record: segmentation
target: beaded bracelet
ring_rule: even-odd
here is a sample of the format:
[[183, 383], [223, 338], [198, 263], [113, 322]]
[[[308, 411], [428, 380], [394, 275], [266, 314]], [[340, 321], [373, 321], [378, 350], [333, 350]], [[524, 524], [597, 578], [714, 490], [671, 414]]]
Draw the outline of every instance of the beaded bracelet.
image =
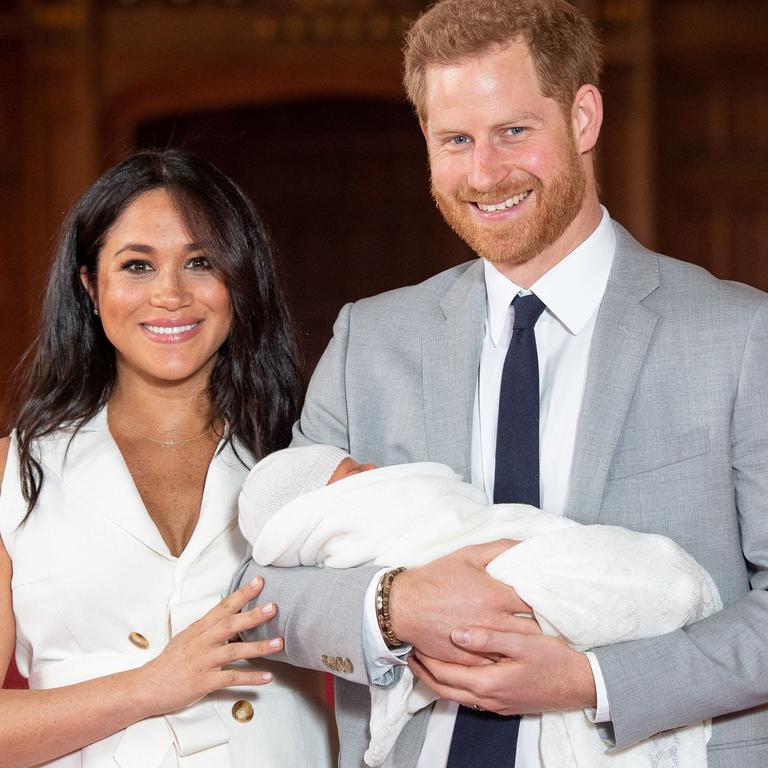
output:
[[376, 592], [376, 616], [381, 633], [390, 648], [396, 648], [405, 644], [395, 636], [391, 624], [390, 601], [390, 596], [392, 584], [396, 576], [406, 570], [404, 567], [398, 567], [385, 573], [379, 581]]

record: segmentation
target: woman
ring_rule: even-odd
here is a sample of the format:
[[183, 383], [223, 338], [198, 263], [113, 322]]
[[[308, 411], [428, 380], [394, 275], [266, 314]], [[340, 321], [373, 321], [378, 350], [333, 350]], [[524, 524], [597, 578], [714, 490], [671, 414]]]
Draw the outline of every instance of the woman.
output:
[[331, 761], [326, 714], [303, 673], [258, 659], [283, 647], [281, 637], [260, 643], [228, 642], [241, 631], [268, 621], [278, 609], [268, 602], [255, 603], [263, 584], [253, 582], [222, 601], [247, 545], [236, 527], [236, 498], [243, 480], [255, 460], [286, 444], [299, 404], [297, 353], [267, 238], [254, 210], [239, 188], [205, 161], [180, 151], [138, 153], [108, 172], [87, 191], [67, 221], [46, 294], [41, 328], [11, 436], [0, 445], [0, 664], [6, 669], [15, 643], [19, 668], [30, 679], [30, 691], [0, 691], [0, 749], [4, 766], [50, 765], [96, 768], [219, 768], [325, 766]]

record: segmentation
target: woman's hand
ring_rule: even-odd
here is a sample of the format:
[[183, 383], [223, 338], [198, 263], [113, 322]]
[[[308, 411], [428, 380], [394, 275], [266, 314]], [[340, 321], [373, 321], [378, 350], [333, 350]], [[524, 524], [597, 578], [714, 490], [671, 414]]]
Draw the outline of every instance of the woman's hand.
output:
[[[139, 668], [108, 675], [72, 685], [44, 690], [0, 690], [0, 762], [9, 768], [25, 768], [42, 764], [104, 738], [148, 717], [177, 711], [215, 690], [238, 685], [263, 685], [271, 680], [270, 674], [243, 666], [226, 670], [226, 665], [243, 658], [264, 656], [283, 648], [282, 639], [248, 643], [227, 643], [240, 631], [265, 623], [276, 614], [275, 605], [268, 603], [241, 614], [240, 609], [262, 592], [263, 580], [256, 579], [225, 599], [200, 619], [175, 637], [158, 657]], [[6, 666], [12, 650], [15, 626], [10, 597], [10, 561], [0, 541], [0, 666]]]
[[263, 685], [271, 681], [272, 675], [266, 672], [238, 667], [230, 669], [226, 666], [238, 660], [265, 656], [279, 651], [283, 645], [282, 638], [253, 642], [228, 642], [242, 631], [261, 625], [276, 615], [276, 605], [268, 602], [241, 614], [240, 609], [260, 594], [264, 580], [257, 578], [225, 598], [207, 614], [174, 637], [160, 655], [137, 671], [139, 675], [139, 696], [145, 699], [152, 714], [163, 714], [177, 710], [189, 705], [211, 692], [227, 687]]

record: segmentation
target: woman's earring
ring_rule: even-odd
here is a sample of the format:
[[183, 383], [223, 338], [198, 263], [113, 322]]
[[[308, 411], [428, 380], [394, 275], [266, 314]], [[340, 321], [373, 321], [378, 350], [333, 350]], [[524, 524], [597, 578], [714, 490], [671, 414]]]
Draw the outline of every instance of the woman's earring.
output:
[[95, 305], [93, 311], [94, 315], [98, 316], [99, 314], [98, 306], [97, 308]]

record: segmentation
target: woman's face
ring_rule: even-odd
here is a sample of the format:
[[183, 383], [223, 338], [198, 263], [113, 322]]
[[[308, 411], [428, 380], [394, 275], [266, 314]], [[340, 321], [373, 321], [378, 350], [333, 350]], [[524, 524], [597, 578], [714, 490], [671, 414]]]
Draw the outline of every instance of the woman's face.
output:
[[81, 272], [81, 278], [99, 312], [105, 333], [115, 349], [119, 376], [137, 375], [143, 379], [166, 382], [182, 382], [198, 376], [207, 380], [219, 349], [228, 336], [232, 315], [228, 291], [219, 275], [209, 267], [204, 244], [194, 243], [170, 195], [163, 188], [144, 193], [126, 208], [110, 230], [98, 257], [96, 285], [90, 280], [85, 268]]

